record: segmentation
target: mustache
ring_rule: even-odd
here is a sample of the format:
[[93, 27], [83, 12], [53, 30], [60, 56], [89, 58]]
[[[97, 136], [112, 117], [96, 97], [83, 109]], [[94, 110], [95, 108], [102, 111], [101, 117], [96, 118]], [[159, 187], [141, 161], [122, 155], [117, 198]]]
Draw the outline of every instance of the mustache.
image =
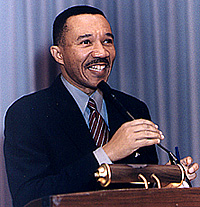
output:
[[85, 64], [85, 67], [89, 67], [87, 66], [98, 63], [105, 63], [106, 65], [110, 65], [109, 62], [110, 61], [106, 58], [97, 58]]

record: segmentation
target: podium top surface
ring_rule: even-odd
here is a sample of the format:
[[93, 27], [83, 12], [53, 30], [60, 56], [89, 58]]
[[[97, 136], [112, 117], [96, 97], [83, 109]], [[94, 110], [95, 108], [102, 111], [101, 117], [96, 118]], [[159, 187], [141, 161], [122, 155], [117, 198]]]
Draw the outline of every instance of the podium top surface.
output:
[[140, 207], [151, 206], [158, 207], [163, 206], [161, 207], [170, 206], [200, 206], [200, 188], [169, 188], [163, 189], [127, 189], [111, 190], [107, 190], [87, 192], [67, 194], [57, 195], [47, 197], [35, 200], [26, 205], [26, 207], [56, 207], [77, 206], [75, 207], [82, 206], [116, 206], [114, 207], [121, 206], [133, 206]]

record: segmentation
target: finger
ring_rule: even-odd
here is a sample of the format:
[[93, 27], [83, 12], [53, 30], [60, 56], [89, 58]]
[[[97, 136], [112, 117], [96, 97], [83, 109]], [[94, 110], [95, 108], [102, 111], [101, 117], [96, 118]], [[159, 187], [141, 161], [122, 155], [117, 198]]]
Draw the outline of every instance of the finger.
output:
[[162, 140], [164, 139], [164, 135], [161, 133], [163, 132], [157, 131], [144, 130], [142, 131], [135, 132], [135, 138], [136, 140], [149, 139], [149, 140], [152, 139], [157, 139]]
[[164, 135], [163, 135], [162, 131], [159, 130], [157, 125], [152, 122], [148, 120], [138, 119], [139, 120], [135, 120], [130, 123], [130, 126], [134, 127], [133, 130], [134, 128], [134, 132], [143, 132], [147, 134], [152, 133], [150, 132], [154, 132], [158, 133], [161, 139], [164, 139]]
[[187, 174], [187, 177], [190, 181], [195, 179], [197, 176], [197, 174], [195, 173], [191, 174]]
[[164, 165], [171, 165], [171, 161], [170, 160]]
[[133, 138], [132, 134], [133, 135], [134, 133], [134, 139], [159, 139], [163, 140], [164, 138], [164, 137], [163, 133], [156, 128], [154, 124], [152, 125], [150, 121], [146, 120], [134, 120], [136, 121], [126, 122], [126, 123], [122, 125], [122, 128], [127, 135], [131, 135], [128, 137]]
[[184, 167], [185, 169], [186, 175], [189, 180], [194, 180], [197, 176], [197, 174], [195, 173], [198, 169], [198, 164], [196, 163], [194, 163], [190, 168], [186, 166]]
[[150, 131], [155, 132], [162, 133], [162, 132], [153, 126], [152, 125], [144, 124], [139, 124], [137, 125], [131, 126], [134, 130], [134, 132], [145, 131]]
[[188, 156], [189, 157], [186, 157], [180, 160], [181, 164], [186, 165], [184, 166], [188, 166], [191, 165], [193, 161], [192, 157]]
[[144, 125], [151, 126], [158, 129], [158, 125], [155, 124], [151, 121], [144, 119], [136, 119], [132, 121], [129, 123], [133, 126], [139, 125], [143, 125], [146, 126]]
[[194, 173], [199, 169], [199, 165], [196, 163], [192, 164], [190, 167], [189, 165], [188, 173], [190, 174]]
[[197, 175], [196, 172], [199, 168], [199, 165], [196, 163], [195, 163], [188, 165], [186, 164], [191, 162], [194, 160], [190, 157], [187, 157], [183, 159], [182, 158], [181, 162], [185, 170], [187, 176], [189, 180], [193, 180], [195, 179]]
[[135, 141], [135, 145], [139, 148], [141, 147], [148, 146], [160, 143], [160, 139], [139, 139]]

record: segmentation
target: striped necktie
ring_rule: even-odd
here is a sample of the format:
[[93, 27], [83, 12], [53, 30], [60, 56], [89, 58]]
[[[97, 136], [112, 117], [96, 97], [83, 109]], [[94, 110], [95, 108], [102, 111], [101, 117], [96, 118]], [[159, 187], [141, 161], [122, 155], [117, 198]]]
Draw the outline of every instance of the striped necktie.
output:
[[103, 118], [97, 110], [96, 104], [95, 104], [94, 100], [90, 98], [88, 102], [88, 108], [90, 109], [90, 113], [89, 120], [90, 131], [96, 144], [96, 146], [100, 147], [107, 143], [109, 138], [109, 132], [108, 127]]

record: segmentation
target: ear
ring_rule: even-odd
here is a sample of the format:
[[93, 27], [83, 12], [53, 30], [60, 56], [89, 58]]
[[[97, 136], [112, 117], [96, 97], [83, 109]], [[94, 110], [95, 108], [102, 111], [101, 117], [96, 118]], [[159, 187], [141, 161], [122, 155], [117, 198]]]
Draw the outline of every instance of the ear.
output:
[[63, 56], [61, 50], [58, 46], [51, 46], [50, 49], [51, 54], [54, 58], [57, 63], [58, 61], [58, 63], [63, 65], [64, 63]]

